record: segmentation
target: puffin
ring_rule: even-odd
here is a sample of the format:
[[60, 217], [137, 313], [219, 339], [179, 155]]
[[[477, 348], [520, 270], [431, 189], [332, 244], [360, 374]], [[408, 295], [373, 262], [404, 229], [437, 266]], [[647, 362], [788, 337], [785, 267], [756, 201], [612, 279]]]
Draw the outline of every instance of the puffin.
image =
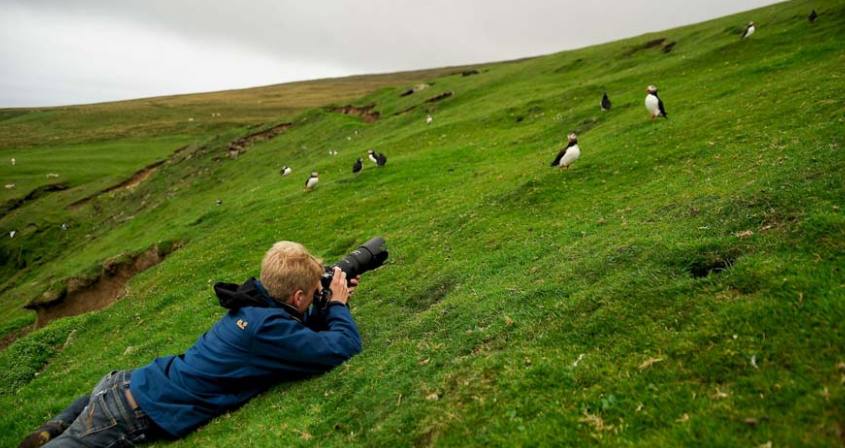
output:
[[318, 172], [315, 171], [311, 173], [311, 174], [307, 179], [305, 183], [305, 186], [306, 190], [310, 190], [314, 188], [317, 184], [319, 180], [318, 176]]
[[387, 161], [387, 157], [382, 153], [377, 153], [376, 156], [377, 162], [376, 162], [378, 167], [382, 167], [386, 165]]
[[601, 110], [604, 111], [608, 111], [612, 108], [612, 104], [606, 92], [603, 95], [601, 102]]
[[221, 199], [217, 199], [216, 201], [216, 205], [219, 206], [221, 206], [223, 202]]
[[813, 9], [808, 17], [808, 19], [810, 23], [814, 23], [817, 20], [818, 16], [817, 12]]
[[289, 166], [285, 165], [279, 170], [280, 175], [285, 176], [289, 176], [287, 175], [291, 174], [292, 170]]
[[645, 106], [651, 115], [652, 119], [661, 116], [668, 119], [667, 114], [664, 105], [662, 101], [659, 97], [657, 91], [657, 87], [650, 85], [647, 89], [647, 95], [645, 99]]
[[62, 223], [60, 227], [62, 231], [67, 231], [69, 227], [66, 223]]
[[561, 169], [567, 168], [580, 157], [580, 149], [577, 140], [577, 135], [573, 132], [568, 135], [568, 145], [558, 153], [554, 160], [550, 165], [552, 167], [557, 167]]
[[433, 118], [429, 113], [426, 118], [426, 124], [431, 124], [433, 122]]
[[9, 232], [9, 236], [10, 238], [14, 238], [17, 232], [15, 231], [17, 230], [13, 230]]
[[742, 36], [742, 39], [746, 39], [750, 37], [756, 30], [755, 24], [752, 20], [751, 22], [749, 22]]
[[353, 173], [358, 173], [362, 170], [363, 166], [362, 159], [358, 158], [353, 165], [352, 170]]
[[367, 151], [369, 160], [373, 161], [372, 162], [377, 164], [378, 163], [377, 156], [378, 154], [372, 149], [371, 149]]
[[11, 165], [14, 166], [16, 165], [16, 160], [15, 158], [11, 158]]

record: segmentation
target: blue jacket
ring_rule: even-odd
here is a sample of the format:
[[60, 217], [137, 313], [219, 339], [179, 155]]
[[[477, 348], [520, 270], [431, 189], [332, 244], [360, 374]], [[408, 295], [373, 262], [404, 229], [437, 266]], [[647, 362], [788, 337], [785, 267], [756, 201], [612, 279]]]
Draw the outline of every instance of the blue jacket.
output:
[[[217, 290], [222, 305], [233, 308], [182, 355], [161, 357], [132, 373], [130, 384], [131, 391], [140, 408], [160, 427], [172, 436], [181, 437], [215, 417], [241, 405], [257, 394], [277, 383], [300, 379], [332, 369], [361, 351], [361, 338], [347, 306], [335, 302], [325, 310], [303, 318], [296, 310], [273, 300], [256, 279], [251, 279], [234, 291]], [[250, 306], [234, 307], [226, 305], [223, 301], [233, 298], [246, 300]]]

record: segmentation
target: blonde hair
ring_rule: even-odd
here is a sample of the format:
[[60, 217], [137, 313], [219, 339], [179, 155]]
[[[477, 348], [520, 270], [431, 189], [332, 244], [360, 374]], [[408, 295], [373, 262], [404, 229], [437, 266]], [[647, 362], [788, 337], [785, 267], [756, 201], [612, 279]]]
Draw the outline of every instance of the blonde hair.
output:
[[260, 281], [272, 297], [283, 302], [287, 302], [292, 294], [299, 290], [308, 291], [315, 286], [323, 272], [322, 261], [310, 254], [304, 246], [298, 243], [287, 241], [281, 241], [274, 244], [264, 256], [261, 266]]

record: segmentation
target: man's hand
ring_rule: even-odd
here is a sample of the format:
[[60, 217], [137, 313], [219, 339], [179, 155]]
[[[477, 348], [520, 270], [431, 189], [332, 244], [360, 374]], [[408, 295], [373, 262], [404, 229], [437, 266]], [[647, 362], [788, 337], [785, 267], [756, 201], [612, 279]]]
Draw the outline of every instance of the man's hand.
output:
[[339, 302], [344, 304], [348, 304], [349, 289], [347, 285], [346, 273], [342, 271], [339, 267], [335, 267], [332, 280], [330, 287], [332, 294], [330, 302]]

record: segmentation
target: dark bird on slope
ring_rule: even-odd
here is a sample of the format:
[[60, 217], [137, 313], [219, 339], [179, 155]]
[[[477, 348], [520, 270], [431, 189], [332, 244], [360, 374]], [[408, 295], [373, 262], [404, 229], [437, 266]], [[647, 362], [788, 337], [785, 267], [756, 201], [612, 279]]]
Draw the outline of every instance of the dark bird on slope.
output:
[[656, 86], [650, 85], [647, 89], [647, 95], [645, 99], [645, 106], [650, 113], [652, 119], [656, 118], [661, 116], [668, 119], [664, 105], [661, 99], [659, 98]]
[[601, 102], [601, 110], [604, 111], [608, 111], [612, 108], [612, 104], [606, 92], [603, 95]]
[[311, 174], [307, 179], [305, 183], [305, 186], [306, 190], [310, 190], [314, 188], [317, 184], [319, 182], [318, 173], [317, 171], [311, 173]]
[[808, 17], [808, 19], [810, 23], [814, 23], [817, 20], [818, 16], [818, 15], [814, 9], [813, 9]]
[[756, 26], [752, 20], [751, 22], [749, 22], [742, 36], [742, 39], [746, 39], [750, 37], [756, 30]]
[[387, 157], [382, 153], [377, 153], [376, 156], [376, 160], [377, 166], [382, 167], [386, 165], [387, 161]]
[[561, 169], [567, 168], [566, 169], [580, 157], [580, 149], [578, 145], [577, 136], [574, 132], [568, 135], [568, 145], [560, 151], [550, 165], [552, 167], [557, 167]]
[[352, 170], [353, 173], [357, 173], [361, 171], [363, 167], [362, 159], [358, 158], [353, 165]]

